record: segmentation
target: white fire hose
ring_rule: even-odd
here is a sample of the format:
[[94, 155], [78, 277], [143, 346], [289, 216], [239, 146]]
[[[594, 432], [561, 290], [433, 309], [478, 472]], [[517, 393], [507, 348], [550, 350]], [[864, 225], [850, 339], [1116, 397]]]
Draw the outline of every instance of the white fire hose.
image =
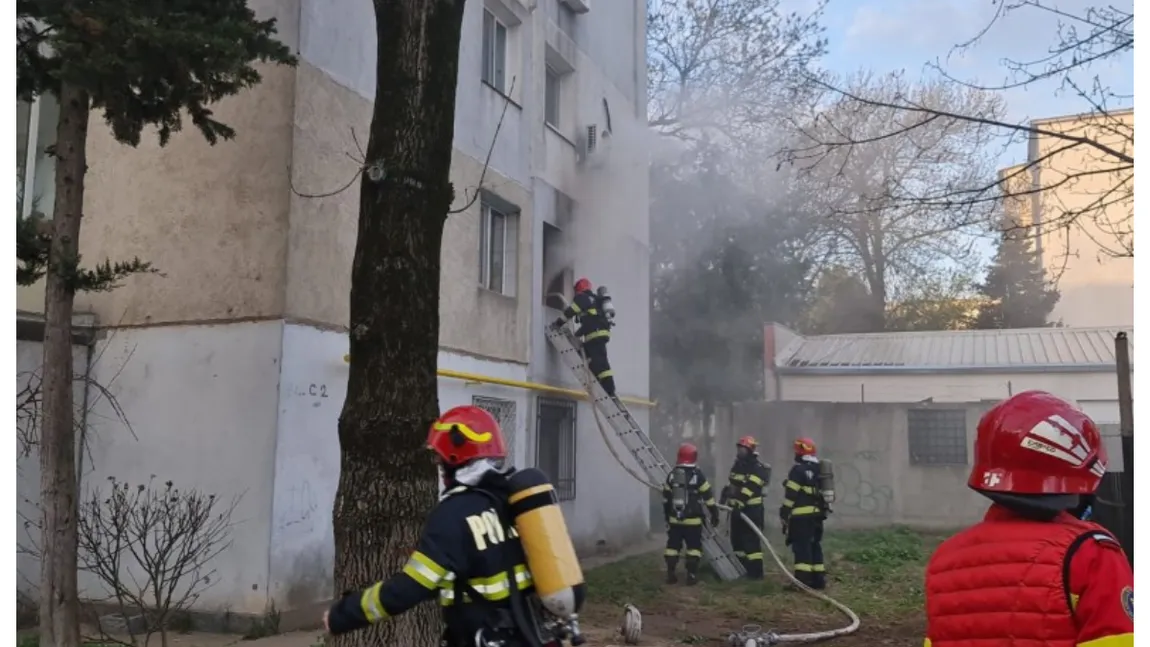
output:
[[[759, 538], [783, 574], [802, 591], [833, 606], [850, 620], [849, 624], [838, 629], [807, 633], [780, 634], [772, 630], [763, 631], [760, 625], [752, 624], [744, 625], [739, 632], [729, 634], [727, 643], [732, 647], [764, 647], [784, 643], [810, 643], [852, 634], [860, 628], [860, 618], [850, 608], [827, 595], [811, 588], [801, 582], [791, 573], [760, 528], [741, 512], [724, 505], [718, 507], [738, 516]], [[637, 481], [656, 491], [662, 491], [662, 485], [653, 484], [630, 468], [616, 451], [597, 409], [594, 405], [594, 395], [589, 388], [588, 395], [592, 403], [591, 408], [599, 431], [610, 452], [620, 466]], [[626, 604], [621, 632], [626, 643], [633, 645], [638, 643], [641, 636], [642, 620], [640, 611], [634, 605]], [[592, 380], [597, 380], [590, 372], [587, 359], [580, 346], [579, 352], [582, 358], [585, 374]]]

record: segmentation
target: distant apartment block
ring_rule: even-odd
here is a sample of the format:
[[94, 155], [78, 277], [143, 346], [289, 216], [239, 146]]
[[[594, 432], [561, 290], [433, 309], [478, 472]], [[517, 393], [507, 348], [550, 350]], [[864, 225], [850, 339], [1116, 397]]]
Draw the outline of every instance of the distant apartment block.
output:
[[[1029, 228], [1048, 277], [1056, 281], [1062, 296], [1050, 319], [1071, 327], [1126, 326], [1133, 324], [1133, 169], [1096, 148], [1081, 144], [1072, 146], [1067, 140], [1050, 134], [1035, 134], [1030, 137], [1027, 162], [999, 171], [1008, 193], [1004, 206], [1007, 219]], [[1128, 109], [1101, 115], [1073, 115], [1032, 121], [1034, 129], [1088, 138], [1133, 158], [1134, 110]]]

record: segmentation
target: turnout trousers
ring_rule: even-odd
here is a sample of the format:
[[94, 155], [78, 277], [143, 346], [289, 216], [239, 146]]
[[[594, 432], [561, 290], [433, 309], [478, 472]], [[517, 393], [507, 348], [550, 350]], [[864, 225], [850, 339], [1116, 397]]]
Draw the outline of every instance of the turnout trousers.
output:
[[730, 538], [733, 551], [745, 569], [748, 579], [760, 579], [764, 578], [763, 559], [763, 550], [760, 539], [737, 512], [741, 512], [747, 517], [761, 530], [764, 523], [764, 508], [760, 505], [746, 506], [729, 514], [730, 524]]
[[824, 557], [821, 543], [823, 535], [823, 519], [818, 515], [793, 516], [789, 521], [787, 538], [793, 552], [794, 560], [794, 575], [799, 581], [816, 590], [824, 589], [826, 585]]
[[699, 564], [702, 557], [702, 519], [698, 518], [699, 525], [688, 525], [680, 523], [671, 523], [668, 530], [666, 547], [664, 555], [669, 575], [674, 572], [680, 556], [684, 557], [686, 571], [690, 575], [697, 575]]
[[589, 340], [583, 343], [583, 351], [586, 356], [589, 369], [609, 396], [614, 396], [616, 392], [614, 377], [608, 358], [607, 348], [608, 338], [602, 337]]

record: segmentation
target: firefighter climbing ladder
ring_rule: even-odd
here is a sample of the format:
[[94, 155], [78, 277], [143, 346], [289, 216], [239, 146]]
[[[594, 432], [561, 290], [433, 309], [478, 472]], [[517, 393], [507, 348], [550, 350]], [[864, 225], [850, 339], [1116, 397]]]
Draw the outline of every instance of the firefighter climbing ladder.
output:
[[[563, 362], [575, 375], [586, 391], [590, 394], [592, 406], [601, 414], [647, 476], [649, 485], [665, 483], [671, 468], [645, 432], [618, 398], [608, 396], [585, 365], [579, 343], [566, 325], [558, 329], [549, 327], [546, 334], [550, 342], [558, 351]], [[711, 525], [705, 522], [703, 533], [703, 550], [705, 558], [717, 575], [724, 581], [732, 581], [746, 572], [727, 544]]]

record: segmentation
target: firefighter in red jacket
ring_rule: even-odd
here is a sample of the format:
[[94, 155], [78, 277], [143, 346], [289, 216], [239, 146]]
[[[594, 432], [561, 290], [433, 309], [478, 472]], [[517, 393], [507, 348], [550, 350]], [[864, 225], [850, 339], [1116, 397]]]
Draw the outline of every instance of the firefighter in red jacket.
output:
[[967, 485], [993, 501], [983, 521], [945, 541], [929, 560], [925, 585], [927, 625], [924, 647], [1007, 647], [1030, 644], [1052, 647], [1133, 647], [1133, 574], [1126, 556], [1115, 537], [1095, 522], [1085, 521], [1106, 468], [1106, 454], [1096, 424], [1075, 406], [1043, 391], [1026, 391], [1001, 402], [985, 414], [979, 423], [975, 448], [975, 462]]

